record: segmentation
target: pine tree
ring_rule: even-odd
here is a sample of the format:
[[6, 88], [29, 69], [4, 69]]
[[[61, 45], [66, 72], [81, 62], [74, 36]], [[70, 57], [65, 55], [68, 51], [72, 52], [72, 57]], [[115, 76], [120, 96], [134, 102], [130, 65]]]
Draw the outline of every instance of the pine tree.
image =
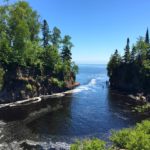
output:
[[73, 46], [73, 45], [70, 40], [71, 40], [71, 37], [67, 35], [66, 35], [63, 40], [62, 43], [63, 43], [62, 54], [61, 54], [63, 61], [71, 61], [72, 57], [71, 58], [72, 52], [71, 54], [71, 49]]
[[56, 27], [54, 27], [52, 32], [51, 39], [52, 45], [56, 47], [56, 48], [60, 48], [59, 47], [61, 40], [61, 31]]
[[136, 53], [136, 49], [134, 45], [131, 52], [131, 62], [135, 62], [133, 61], [137, 58], [135, 58]]
[[114, 55], [113, 55], [115, 62], [116, 65], [120, 64], [121, 60], [121, 56], [119, 54], [117, 49], [116, 48]]
[[46, 20], [43, 21], [42, 29], [43, 39], [42, 38], [43, 42], [43, 46], [44, 48], [48, 46], [50, 38], [50, 33], [48, 24]]
[[107, 67], [108, 71], [108, 75], [111, 76], [113, 73], [116, 67], [117, 68], [121, 63], [121, 56], [119, 54], [117, 49], [116, 48], [115, 52], [111, 57], [109, 62], [108, 63]]
[[128, 37], [127, 40], [127, 44], [125, 49], [124, 60], [125, 63], [129, 63], [130, 59], [130, 45], [129, 47], [130, 41]]
[[147, 29], [145, 39], [145, 41], [148, 45], [149, 43], [149, 32], [147, 27]]
[[[146, 43], [149, 44], [149, 33], [148, 28], [147, 28], [145, 40]], [[150, 59], [150, 48], [148, 48], [147, 54], [147, 58]]]

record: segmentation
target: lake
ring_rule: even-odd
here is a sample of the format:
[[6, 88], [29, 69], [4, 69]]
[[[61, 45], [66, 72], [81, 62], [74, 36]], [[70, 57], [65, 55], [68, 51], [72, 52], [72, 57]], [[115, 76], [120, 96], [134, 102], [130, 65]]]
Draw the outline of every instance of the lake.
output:
[[[59, 111], [47, 114], [28, 124], [21, 123], [23, 121], [6, 122], [0, 121], [0, 148], [6, 148], [10, 147], [13, 149], [21, 148], [25, 148], [25, 147], [29, 149], [33, 146], [38, 145], [37, 149], [47, 149], [51, 147], [69, 149], [68, 145], [77, 139], [97, 137], [107, 141], [112, 129], [116, 130], [132, 126], [141, 120], [140, 116], [138, 116], [131, 112], [129, 104], [125, 102], [125, 97], [115, 93], [111, 92], [105, 82], [108, 81], [106, 65], [79, 65], [79, 73], [77, 76], [77, 80], [81, 85], [72, 91], [73, 93], [63, 98], [63, 103], [64, 107]], [[28, 145], [32, 145], [31, 147]]]

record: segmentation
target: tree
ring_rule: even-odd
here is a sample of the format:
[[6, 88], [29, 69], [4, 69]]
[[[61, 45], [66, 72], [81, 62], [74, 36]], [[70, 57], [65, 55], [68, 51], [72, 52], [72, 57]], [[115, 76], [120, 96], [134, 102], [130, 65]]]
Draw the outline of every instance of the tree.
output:
[[125, 63], [129, 63], [130, 59], [130, 46], [129, 45], [130, 41], [128, 37], [127, 40], [127, 44], [125, 49], [124, 60]]
[[71, 71], [73, 75], [74, 80], [76, 80], [76, 74], [78, 73], [79, 69], [77, 65], [76, 66], [75, 62], [72, 62], [71, 65]]
[[43, 39], [43, 47], [46, 48], [48, 46], [50, 38], [50, 33], [48, 24], [46, 20], [44, 20], [42, 26], [42, 32], [43, 36], [42, 41]]
[[145, 43], [149, 44], [149, 32], [147, 27], [147, 29], [145, 39]]
[[121, 61], [121, 56], [119, 54], [117, 49], [116, 48], [115, 52], [111, 57], [109, 61], [107, 67], [109, 77], [110, 76], [112, 76], [115, 69], [120, 65]]
[[44, 57], [44, 61], [43, 59], [44, 63], [45, 72], [48, 76], [48, 73], [50, 75], [54, 72], [55, 68], [55, 65], [59, 63], [60, 59], [60, 56], [56, 47], [54, 46], [48, 46], [47, 48], [46, 46], [46, 51], [44, 51], [45, 56]]
[[[140, 37], [135, 46], [134, 45], [130, 54], [129, 39], [128, 37], [127, 42], [127, 44], [125, 49], [125, 53], [123, 57], [120, 56], [119, 57], [117, 49], [115, 52], [111, 57], [107, 66], [108, 73], [110, 84], [111, 87], [116, 88], [123, 90], [135, 92], [141, 91], [149, 93], [148, 91], [150, 91], [150, 60], [148, 56], [149, 48], [149, 44], [146, 43], [142, 37]], [[122, 60], [124, 61], [120, 61], [120, 59]]]
[[136, 47], [134, 45], [131, 52], [131, 62], [134, 62], [136, 58], [135, 59], [136, 55]]
[[71, 49], [73, 46], [73, 45], [70, 40], [71, 40], [71, 37], [67, 35], [63, 37], [65, 38], [62, 40], [62, 42], [63, 44], [61, 56], [63, 61], [66, 61], [71, 62], [72, 56], [71, 58], [72, 52], [71, 54]]
[[[3, 91], [9, 91], [9, 93], [5, 92], [6, 98], [11, 99], [13, 94], [13, 99], [22, 99], [22, 91], [27, 92], [26, 87], [31, 90], [33, 89], [32, 93], [24, 94], [34, 96], [40, 94], [49, 94], [62, 88], [68, 85], [66, 83], [72, 82], [72, 85], [75, 80], [75, 76], [77, 72], [77, 67], [71, 60], [71, 49], [73, 45], [70, 41], [71, 37], [66, 35], [62, 41], [61, 36], [61, 31], [56, 27], [54, 27], [52, 33], [50, 34], [48, 23], [44, 19], [42, 26], [39, 20], [39, 16], [36, 11], [33, 10], [27, 2], [23, 1], [18, 1], [12, 4], [8, 3], [0, 6], [0, 70], [1, 74], [0, 79], [0, 89], [2, 84]], [[59, 83], [57, 87], [53, 89], [51, 81], [57, 81], [54, 83]], [[63, 52], [63, 60], [61, 56], [62, 53], [59, 53], [59, 48], [62, 46]], [[43, 36], [40, 40], [40, 28], [42, 31]], [[43, 40], [42, 46], [40, 41]], [[2, 73], [4, 71], [4, 79]], [[40, 87], [44, 87], [43, 89], [39, 89]], [[28, 84], [30, 83], [32, 79], [32, 83]], [[54, 80], [50, 80], [53, 78]]]
[[[147, 27], [147, 29], [145, 39], [145, 44], [146, 42], [149, 46], [149, 32]], [[150, 59], [150, 47], [148, 47], [147, 56], [148, 59]]]
[[7, 64], [8, 66], [11, 57], [10, 57], [12, 52], [11, 43], [11, 41], [9, 31], [8, 18], [9, 10], [7, 6], [7, 5], [3, 6], [0, 6], [0, 65], [2, 65], [3, 69], [7, 70], [5, 69], [7, 69]]
[[149, 51], [149, 47], [147, 43], [145, 43], [144, 39], [140, 37], [137, 42], [136, 44], [137, 54], [137, 60], [138, 64], [142, 64], [143, 62], [147, 57], [148, 51]]
[[52, 45], [56, 47], [56, 48], [60, 48], [59, 47], [61, 40], [61, 31], [56, 27], [54, 27], [51, 35], [51, 41]]
[[[12, 60], [9, 62], [15, 64], [15, 66], [25, 66], [28, 64], [30, 64], [30, 62], [28, 62], [28, 56], [31, 57], [30, 54], [26, 57], [23, 56], [28, 54], [27, 50], [35, 47], [32, 45], [39, 45], [38, 40], [39, 29], [40, 29], [39, 15], [38, 15], [35, 10], [34, 12], [27, 2], [23, 1], [20, 1], [12, 5], [11, 6], [11, 10], [10, 8], [8, 19], [9, 31], [9, 35], [11, 38], [10, 40], [12, 51], [10, 60]], [[36, 53], [36, 49], [34, 49], [34, 53], [31, 54], [34, 54]]]

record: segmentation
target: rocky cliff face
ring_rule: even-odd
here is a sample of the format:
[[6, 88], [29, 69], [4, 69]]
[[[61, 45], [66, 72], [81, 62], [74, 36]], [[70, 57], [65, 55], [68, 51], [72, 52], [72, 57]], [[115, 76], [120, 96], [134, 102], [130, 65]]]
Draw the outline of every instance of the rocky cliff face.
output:
[[71, 89], [74, 86], [75, 82], [73, 77], [71, 75], [69, 79], [64, 81], [60, 80], [57, 78], [52, 77], [49, 75], [43, 75], [36, 71], [37, 70], [27, 69], [23, 69], [17, 68], [17, 70], [13, 70], [13, 69], [5, 74], [4, 79], [4, 85], [2, 90], [0, 94], [0, 99], [1, 103], [13, 102], [14, 101], [21, 100], [34, 97], [41, 95], [49, 95], [53, 93], [56, 93]]

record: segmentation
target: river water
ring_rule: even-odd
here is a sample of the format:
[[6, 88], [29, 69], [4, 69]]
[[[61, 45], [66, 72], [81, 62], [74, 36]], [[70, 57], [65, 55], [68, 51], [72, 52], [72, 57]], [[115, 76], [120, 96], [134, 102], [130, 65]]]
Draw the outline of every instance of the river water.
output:
[[124, 102], [126, 98], [118, 94], [111, 92], [107, 86], [105, 81], [108, 81], [106, 65], [79, 65], [79, 73], [77, 76], [77, 80], [81, 85], [72, 91], [73, 93], [63, 98], [64, 107], [59, 111], [47, 114], [27, 124], [26, 124], [21, 121], [6, 122], [0, 121], [0, 149], [47, 149], [54, 148], [58, 149], [60, 148], [69, 149], [69, 144], [77, 139], [97, 137], [107, 141], [112, 129], [116, 130], [132, 126], [141, 120], [141, 118], [135, 114], [131, 112], [129, 103]]

